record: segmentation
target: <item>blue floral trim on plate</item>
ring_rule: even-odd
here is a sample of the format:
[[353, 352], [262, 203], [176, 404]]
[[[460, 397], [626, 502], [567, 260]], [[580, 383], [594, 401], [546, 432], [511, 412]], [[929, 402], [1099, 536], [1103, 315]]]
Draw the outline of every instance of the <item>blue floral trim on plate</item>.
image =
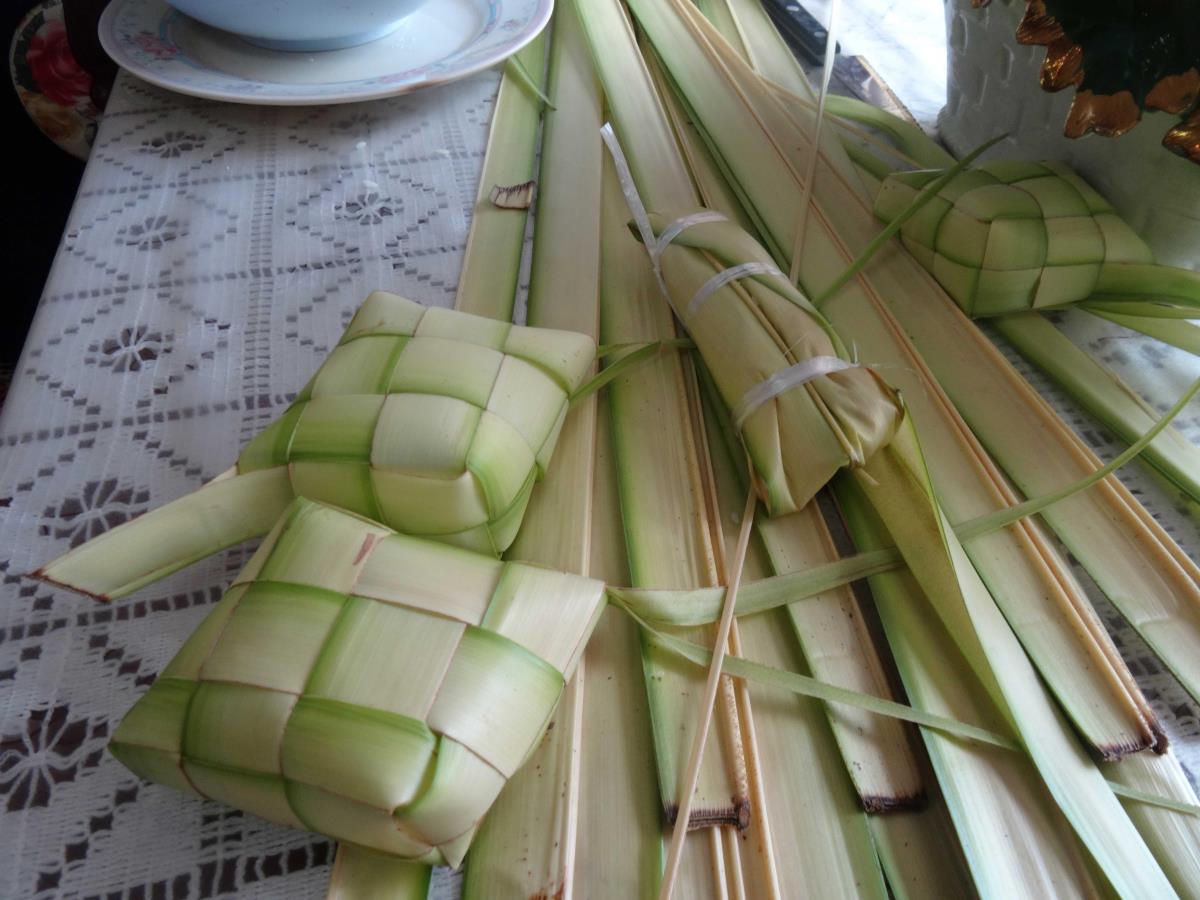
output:
[[[500, 62], [534, 38], [549, 20], [554, 0], [476, 0], [483, 23], [478, 32], [456, 51], [430, 63], [369, 78], [319, 83], [297, 83], [258, 81], [214, 69], [189, 55], [180, 38], [180, 29], [200, 27], [161, 0], [116, 0], [107, 9], [100, 23], [101, 40], [108, 52], [119, 64], [153, 84], [187, 94], [234, 102], [293, 104], [322, 104], [374, 99], [460, 78]], [[347, 54], [353, 50], [330, 51]]]

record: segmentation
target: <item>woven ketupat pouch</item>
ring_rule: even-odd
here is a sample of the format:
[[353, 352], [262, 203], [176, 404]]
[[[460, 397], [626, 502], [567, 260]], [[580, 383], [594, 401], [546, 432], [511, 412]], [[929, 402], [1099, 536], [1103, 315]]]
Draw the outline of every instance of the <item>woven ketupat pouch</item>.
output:
[[129, 769], [149, 780], [227, 803], [267, 819], [425, 863], [459, 865], [480, 821], [503, 786], [536, 746], [603, 608], [605, 586], [594, 580], [519, 563], [504, 562], [444, 544], [408, 537], [324, 505], [298, 499], [221, 600], [115, 731], [110, 749]]
[[594, 364], [596, 347], [588, 336], [571, 332], [520, 326], [446, 309], [428, 308], [394, 295], [376, 291], [362, 304], [338, 345], [286, 412], [246, 446], [237, 462], [239, 473], [286, 465], [295, 495], [336, 505], [410, 535], [429, 537], [497, 557], [515, 539], [535, 481], [544, 474], [567, 412], [570, 398]]
[[[904, 245], [969, 316], [982, 317], [1064, 305], [1086, 299], [1097, 285], [1103, 263], [1153, 263], [1151, 250], [1101, 195], [1067, 167], [1054, 162], [992, 161], [958, 174], [900, 228]], [[875, 201], [875, 214], [886, 222], [896, 218], [941, 171], [926, 170], [892, 174], [884, 182]]]

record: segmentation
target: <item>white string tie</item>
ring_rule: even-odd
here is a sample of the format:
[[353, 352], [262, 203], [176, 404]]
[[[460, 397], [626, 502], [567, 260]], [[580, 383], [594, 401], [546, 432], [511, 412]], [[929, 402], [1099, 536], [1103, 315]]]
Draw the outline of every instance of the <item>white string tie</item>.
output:
[[802, 385], [818, 377], [863, 366], [831, 356], [816, 356], [774, 373], [748, 390], [732, 413], [736, 430], [740, 432], [750, 416], [765, 404], [789, 390]]
[[782, 272], [773, 264], [758, 261], [745, 263], [728, 268], [716, 274], [701, 286], [685, 308], [689, 317], [695, 314], [710, 296], [732, 281], [756, 275], [775, 275], [784, 277]]

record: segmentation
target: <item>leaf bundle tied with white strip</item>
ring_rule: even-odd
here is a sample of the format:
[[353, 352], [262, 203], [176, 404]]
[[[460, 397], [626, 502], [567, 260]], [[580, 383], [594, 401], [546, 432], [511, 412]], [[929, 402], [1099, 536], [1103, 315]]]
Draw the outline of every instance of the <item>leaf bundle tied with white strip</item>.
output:
[[[755, 469], [758, 492], [773, 516], [802, 508], [840, 468], [861, 466], [891, 440], [905, 413], [897, 393], [871, 368], [854, 364], [848, 351], [826, 320], [774, 265], [768, 253], [736, 223], [706, 218], [678, 232], [659, 254], [659, 266], [671, 305], [696, 343], [727, 406], [733, 411]], [[676, 219], [651, 215], [651, 225], [656, 235], [662, 235]]]
[[535, 748], [605, 604], [602, 582], [405, 536], [319, 503], [297, 500], [217, 605], [115, 731], [110, 749], [127, 767], [146, 779], [220, 801], [277, 822], [397, 856], [435, 864], [459, 865], [480, 821], [506, 782]]

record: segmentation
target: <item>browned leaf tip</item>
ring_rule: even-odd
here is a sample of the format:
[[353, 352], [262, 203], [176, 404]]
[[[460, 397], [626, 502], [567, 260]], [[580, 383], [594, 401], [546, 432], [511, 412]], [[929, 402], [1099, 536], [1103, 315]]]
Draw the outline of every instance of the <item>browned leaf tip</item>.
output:
[[1152, 718], [1149, 724], [1153, 737], [1153, 742], [1149, 747], [1156, 755], [1163, 755], [1169, 750], [1169, 739], [1166, 733], [1158, 722], [1157, 718]]
[[923, 790], [910, 795], [890, 796], [860, 796], [864, 810], [869, 813], [883, 813], [900, 810], [909, 810], [921, 808], [925, 805], [927, 798]]
[[65, 590], [104, 603], [109, 603], [113, 600], [110, 596], [94, 593], [80, 587], [58, 581], [46, 575], [44, 569], [39, 569], [33, 572], [26, 573], [23, 577], [38, 581], [53, 587]]
[[[738, 830], [745, 830], [750, 824], [751, 815], [748, 800], [736, 800], [729, 807], [695, 808], [691, 811], [688, 823], [688, 830], [691, 831], [709, 827], [731, 825], [735, 826]], [[667, 825], [674, 826], [678, 818], [679, 808], [678, 803], [670, 803], [663, 809]]]
[[491, 190], [489, 197], [490, 202], [498, 208], [528, 210], [532, 203], [535, 185], [535, 181], [531, 180], [524, 183], [510, 186], [495, 185]]
[[1156, 720], [1151, 720], [1148, 724], [1149, 732], [1141, 740], [1131, 740], [1121, 743], [1098, 745], [1094, 748], [1104, 762], [1116, 762], [1131, 755], [1148, 749], [1158, 754], [1164, 753], [1167, 749], [1168, 739]]

